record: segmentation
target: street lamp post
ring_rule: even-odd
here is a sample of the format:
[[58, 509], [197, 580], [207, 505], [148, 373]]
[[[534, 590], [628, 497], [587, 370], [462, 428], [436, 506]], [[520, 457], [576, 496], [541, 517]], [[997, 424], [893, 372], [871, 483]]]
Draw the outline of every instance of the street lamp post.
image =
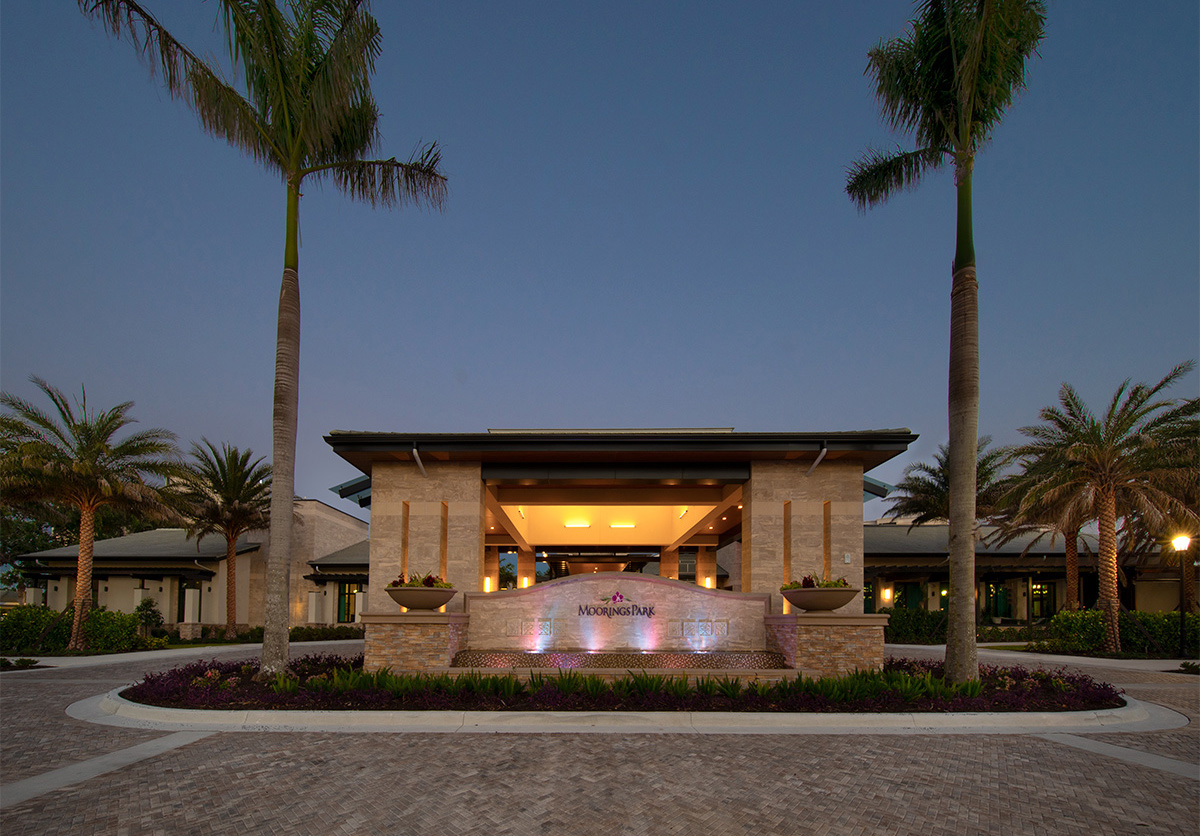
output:
[[1186, 569], [1185, 560], [1191, 542], [1189, 536], [1181, 535], [1174, 538], [1172, 542], [1178, 556], [1180, 568], [1180, 612], [1179, 645], [1180, 658], [1185, 655], [1187, 601], [1186, 596]]

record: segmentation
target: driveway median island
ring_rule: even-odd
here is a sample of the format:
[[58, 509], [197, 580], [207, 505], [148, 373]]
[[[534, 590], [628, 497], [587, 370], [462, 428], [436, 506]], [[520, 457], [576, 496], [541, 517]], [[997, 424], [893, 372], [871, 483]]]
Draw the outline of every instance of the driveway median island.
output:
[[147, 677], [120, 693], [125, 700], [152, 706], [223, 711], [285, 711], [698, 712], [857, 713], [1066, 712], [1113, 709], [1125, 704], [1118, 690], [1083, 673], [981, 665], [980, 679], [958, 685], [943, 680], [941, 661], [888, 658], [882, 670], [815, 679], [799, 675], [774, 679], [705, 672], [691, 676], [675, 672], [629, 671], [615, 677], [564, 669], [556, 672], [511, 670], [420, 673], [364, 672], [361, 657], [311, 655], [294, 660], [286, 673], [264, 681], [257, 680], [258, 664], [248, 661], [199, 661]]

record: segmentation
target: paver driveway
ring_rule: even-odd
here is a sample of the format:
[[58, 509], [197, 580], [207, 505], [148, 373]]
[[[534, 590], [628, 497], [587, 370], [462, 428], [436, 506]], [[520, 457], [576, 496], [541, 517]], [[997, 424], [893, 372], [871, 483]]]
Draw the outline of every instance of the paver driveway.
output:
[[[1142, 752], [1189, 764], [1200, 763], [1200, 682], [1179, 674], [1089, 667], [1088, 673], [1124, 687], [1132, 696], [1172, 707], [1193, 721], [1181, 729], [1163, 732], [1072, 735], [773, 736], [647, 734], [527, 735], [228, 732], [196, 734], [185, 741], [166, 732], [93, 725], [67, 717], [63, 710], [74, 701], [137, 679], [145, 671], [178, 665], [178, 659], [0, 673], [0, 785], [26, 786], [49, 774], [57, 788], [9, 804], [0, 788], [0, 832], [11, 834], [477, 833], [482, 834], [830, 834], [873, 833], [971, 834], [1194, 834], [1200, 826], [1200, 780], [1136, 762]], [[128, 764], [70, 784], [99, 762], [104, 769], [129, 752]], [[1091, 741], [1104, 743], [1102, 754], [1079, 747]]]

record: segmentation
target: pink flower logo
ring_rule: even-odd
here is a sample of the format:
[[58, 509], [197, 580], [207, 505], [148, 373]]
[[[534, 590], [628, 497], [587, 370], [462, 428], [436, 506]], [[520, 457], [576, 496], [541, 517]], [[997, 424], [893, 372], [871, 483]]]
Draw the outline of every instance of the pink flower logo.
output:
[[613, 594], [611, 599], [613, 603], [616, 603], [624, 601], [624, 597], [619, 591]]

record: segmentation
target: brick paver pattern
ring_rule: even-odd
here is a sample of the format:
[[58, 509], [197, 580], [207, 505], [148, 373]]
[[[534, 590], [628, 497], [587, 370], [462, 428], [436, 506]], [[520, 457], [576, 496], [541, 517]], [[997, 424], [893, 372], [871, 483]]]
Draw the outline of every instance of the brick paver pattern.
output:
[[[986, 834], [1193, 834], [1200, 819], [1200, 782], [1027, 735], [827, 736], [647, 735], [505, 735], [221, 733], [114, 772], [16, 804], [0, 813], [0, 833], [27, 834], [282, 834], [431, 833], [468, 834]], [[0, 676], [3, 739], [0, 782], [10, 782], [167, 734], [94, 726], [69, 719], [62, 711], [70, 702], [137, 678], [143, 670], [113, 666], [93, 669], [30, 671]], [[1088, 673], [1127, 686], [1129, 695], [1167, 705], [1190, 716], [1191, 726], [1171, 732], [1087, 735], [1097, 740], [1192, 762], [1198, 761], [1200, 690], [1194, 677], [1092, 669]]]

